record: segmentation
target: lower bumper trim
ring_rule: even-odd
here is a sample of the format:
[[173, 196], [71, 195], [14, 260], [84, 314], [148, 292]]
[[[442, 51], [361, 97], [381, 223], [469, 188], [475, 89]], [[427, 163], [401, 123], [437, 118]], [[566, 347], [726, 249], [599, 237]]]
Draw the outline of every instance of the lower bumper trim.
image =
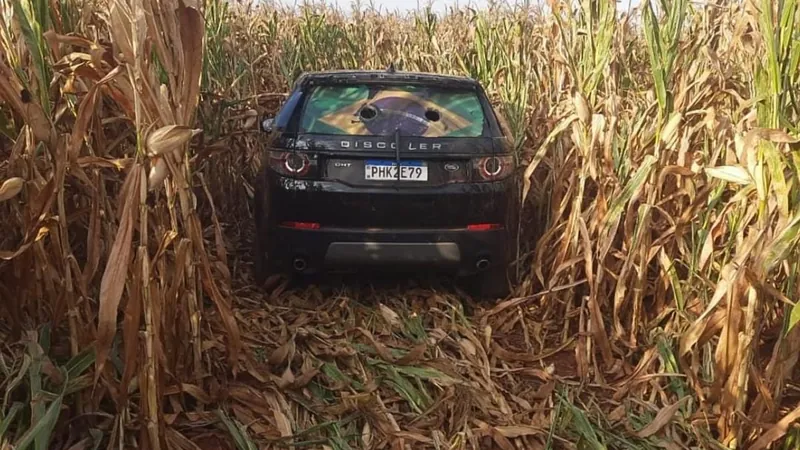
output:
[[[262, 248], [271, 270], [311, 273], [346, 270], [401, 270], [414, 267], [427, 268], [466, 275], [474, 274], [498, 264], [505, 264], [508, 258], [508, 233], [505, 229], [474, 232], [461, 229], [336, 229], [326, 228], [311, 230], [274, 227], [266, 231]], [[302, 259], [301, 267], [294, 263]]]
[[325, 263], [336, 265], [367, 264], [391, 264], [395, 263], [402, 264], [457, 264], [461, 262], [461, 252], [458, 244], [451, 242], [411, 243], [376, 242], [332, 242], [328, 247], [325, 256]]

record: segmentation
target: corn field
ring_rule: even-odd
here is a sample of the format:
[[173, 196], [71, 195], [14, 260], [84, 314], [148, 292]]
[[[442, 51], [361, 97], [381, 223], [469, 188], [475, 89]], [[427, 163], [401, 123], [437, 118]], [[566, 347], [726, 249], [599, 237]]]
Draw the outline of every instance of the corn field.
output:
[[[545, 6], [494, 5], [487, 10], [455, 9], [439, 16], [424, 8], [405, 15], [361, 7], [350, 16], [318, 3], [292, 10], [264, 2], [209, 0], [0, 0], [0, 441], [0, 449], [391, 449], [800, 449], [800, 253], [800, 13], [797, 0], [647, 0], [630, 12], [611, 0], [549, 0]], [[469, 75], [484, 84], [515, 135], [518, 152], [522, 217], [514, 295], [491, 303], [477, 303], [454, 287], [410, 281], [397, 287], [326, 283], [296, 286], [277, 276], [256, 287], [252, 271], [252, 187], [264, 144], [257, 125], [259, 117], [276, 112], [298, 74], [325, 69], [383, 69], [393, 63], [401, 70]]]

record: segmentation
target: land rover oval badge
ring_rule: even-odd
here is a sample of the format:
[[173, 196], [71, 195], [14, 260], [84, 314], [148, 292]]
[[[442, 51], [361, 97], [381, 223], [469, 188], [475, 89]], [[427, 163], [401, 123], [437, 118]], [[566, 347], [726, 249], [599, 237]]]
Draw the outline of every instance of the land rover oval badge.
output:
[[448, 163], [444, 165], [445, 170], [446, 170], [449, 172], [454, 172], [458, 170], [459, 169], [459, 165], [454, 163]]

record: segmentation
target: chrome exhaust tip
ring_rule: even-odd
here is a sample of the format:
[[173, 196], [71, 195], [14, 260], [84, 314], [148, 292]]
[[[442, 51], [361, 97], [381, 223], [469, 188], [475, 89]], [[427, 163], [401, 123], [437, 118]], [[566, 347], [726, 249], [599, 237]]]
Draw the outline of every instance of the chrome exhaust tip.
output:
[[488, 259], [482, 258], [477, 261], [476, 266], [477, 269], [482, 271], [488, 268], [490, 263]]

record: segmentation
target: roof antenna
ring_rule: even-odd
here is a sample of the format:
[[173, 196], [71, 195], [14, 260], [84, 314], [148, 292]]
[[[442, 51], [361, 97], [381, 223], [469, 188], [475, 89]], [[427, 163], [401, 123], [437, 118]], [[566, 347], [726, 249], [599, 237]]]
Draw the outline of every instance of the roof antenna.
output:
[[392, 74], [396, 72], [395, 65], [394, 61], [392, 61], [388, 67], [386, 71], [388, 72], [386, 73], [392, 73]]

